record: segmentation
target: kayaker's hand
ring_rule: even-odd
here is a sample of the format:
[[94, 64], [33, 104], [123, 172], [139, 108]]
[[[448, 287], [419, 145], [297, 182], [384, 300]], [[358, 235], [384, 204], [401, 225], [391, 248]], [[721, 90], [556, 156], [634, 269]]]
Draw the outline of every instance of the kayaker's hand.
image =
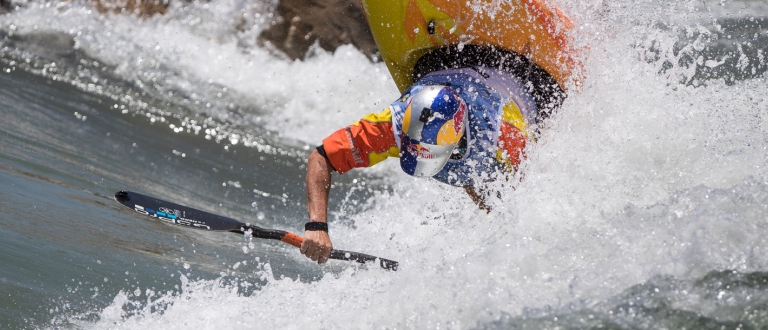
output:
[[300, 248], [301, 253], [319, 264], [322, 264], [328, 261], [332, 248], [332, 244], [328, 233], [324, 231], [315, 230], [313, 231], [305, 231], [302, 244]]

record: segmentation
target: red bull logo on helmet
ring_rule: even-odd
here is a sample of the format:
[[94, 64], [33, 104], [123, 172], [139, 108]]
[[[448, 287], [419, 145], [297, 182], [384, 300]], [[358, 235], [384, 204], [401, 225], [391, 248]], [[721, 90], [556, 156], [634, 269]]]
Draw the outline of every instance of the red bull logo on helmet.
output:
[[410, 144], [407, 148], [408, 152], [412, 155], [419, 158], [426, 159], [431, 159], [435, 158], [435, 157], [428, 148], [418, 144]]
[[458, 108], [451, 118], [451, 119], [444, 123], [438, 132], [436, 139], [437, 145], [443, 146], [452, 145], [458, 143], [462, 135], [464, 128], [466, 110], [466, 106], [462, 101], [458, 107]]
[[453, 118], [453, 128], [457, 135], [458, 134], [462, 133], [462, 130], [464, 122], [464, 118], [466, 111], [466, 105], [464, 102], [460, 102], [459, 110], [454, 114]]

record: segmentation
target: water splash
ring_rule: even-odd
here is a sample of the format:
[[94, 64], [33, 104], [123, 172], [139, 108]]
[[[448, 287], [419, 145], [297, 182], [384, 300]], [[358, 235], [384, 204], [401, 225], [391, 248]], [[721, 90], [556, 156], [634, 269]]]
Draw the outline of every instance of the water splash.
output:
[[[390, 163], [370, 170], [391, 189], [371, 192], [374, 196], [363, 203], [344, 203], [334, 214], [342, 219], [333, 231], [334, 245], [351, 250], [370, 251], [401, 262], [398, 273], [348, 264], [324, 266], [322, 276], [278, 276], [267, 265], [251, 274], [225, 273], [219, 281], [183, 279], [178, 292], [160, 293], [154, 301], [123, 294], [99, 315], [100, 321], [81, 325], [96, 328], [196, 327], [201, 328], [281, 327], [374, 328], [445, 328], [583, 325], [611, 324], [644, 327], [692, 324], [704, 325], [743, 321], [734, 309], [753, 305], [758, 324], [765, 298], [758, 281], [767, 264], [765, 238], [768, 144], [763, 21], [768, 11], [738, 12], [744, 6], [762, 6], [754, 3], [653, 2], [630, 4], [562, 0], [577, 25], [576, 43], [588, 47], [586, 85], [569, 97], [530, 152], [521, 181], [490, 202], [495, 210], [489, 214], [477, 210], [462, 190], [408, 177]], [[248, 42], [258, 27], [234, 34], [231, 25], [216, 25], [200, 4], [171, 8], [171, 15], [138, 23], [135, 18], [120, 16], [107, 20], [76, 5], [62, 8], [30, 7], [1, 22], [4, 32], [13, 24], [21, 37], [32, 37], [35, 24], [47, 34], [71, 37], [84, 64], [42, 61], [36, 66], [22, 50], [3, 48], [3, 58], [42, 75], [53, 75], [84, 89], [115, 95], [119, 109], [182, 127], [184, 131], [231, 143], [231, 133], [244, 142], [250, 136], [264, 147], [283, 148], [287, 145], [315, 143], [331, 131], [387, 104], [396, 94], [382, 64], [373, 64], [352, 48], [343, 48], [333, 54], [320, 52], [303, 62], [287, 62]], [[716, 283], [740, 282], [744, 276], [759, 289], [738, 291]], [[240, 13], [236, 3], [223, 1], [214, 13]], [[307, 273], [319, 267], [295, 254]], [[244, 293], [234, 283], [251, 283], [255, 289]], [[155, 105], [158, 100], [174, 105], [166, 108]], [[259, 143], [268, 133], [278, 137]], [[114, 80], [125, 83], [111, 91]]]

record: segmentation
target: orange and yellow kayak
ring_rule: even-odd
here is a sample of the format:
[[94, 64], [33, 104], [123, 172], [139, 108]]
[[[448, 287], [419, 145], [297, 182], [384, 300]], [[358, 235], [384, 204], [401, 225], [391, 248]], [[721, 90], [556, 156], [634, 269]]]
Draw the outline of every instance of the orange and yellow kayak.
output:
[[418, 60], [427, 53], [437, 49], [453, 46], [471, 45], [488, 46], [521, 55], [539, 66], [555, 80], [564, 91], [570, 81], [577, 83], [581, 66], [577, 61], [568, 36], [573, 24], [559, 9], [547, 5], [541, 0], [361, 0], [361, 4], [382, 57], [401, 92], [414, 82], [414, 69]]

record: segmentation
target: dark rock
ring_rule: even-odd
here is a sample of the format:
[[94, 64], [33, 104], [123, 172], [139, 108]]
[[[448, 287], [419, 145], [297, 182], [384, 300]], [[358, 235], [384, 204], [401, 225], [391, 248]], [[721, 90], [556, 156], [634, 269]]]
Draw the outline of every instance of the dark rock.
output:
[[[281, 18], [275, 21], [271, 27], [263, 31], [258, 38], [260, 44], [270, 44], [276, 49], [283, 52], [291, 59], [301, 59], [305, 57], [310, 47], [316, 43], [323, 49], [334, 52], [341, 45], [351, 44], [371, 58], [378, 51], [358, 0], [279, 0], [275, 13]], [[98, 11], [102, 13], [129, 13], [144, 17], [167, 13], [169, 4], [172, 0], [87, 0]], [[13, 0], [0, 0], [0, 14], [9, 12], [13, 6]]]
[[263, 31], [259, 37], [260, 44], [269, 43], [292, 59], [300, 59], [305, 57], [310, 47], [316, 42], [324, 49], [328, 51], [333, 51], [341, 45], [351, 44], [370, 57], [377, 52], [376, 46], [358, 0], [280, 0], [276, 10], [282, 21], [277, 21], [269, 28]]
[[2, 14], [10, 12], [11, 8], [11, 0], [0, 0], [0, 14]]

